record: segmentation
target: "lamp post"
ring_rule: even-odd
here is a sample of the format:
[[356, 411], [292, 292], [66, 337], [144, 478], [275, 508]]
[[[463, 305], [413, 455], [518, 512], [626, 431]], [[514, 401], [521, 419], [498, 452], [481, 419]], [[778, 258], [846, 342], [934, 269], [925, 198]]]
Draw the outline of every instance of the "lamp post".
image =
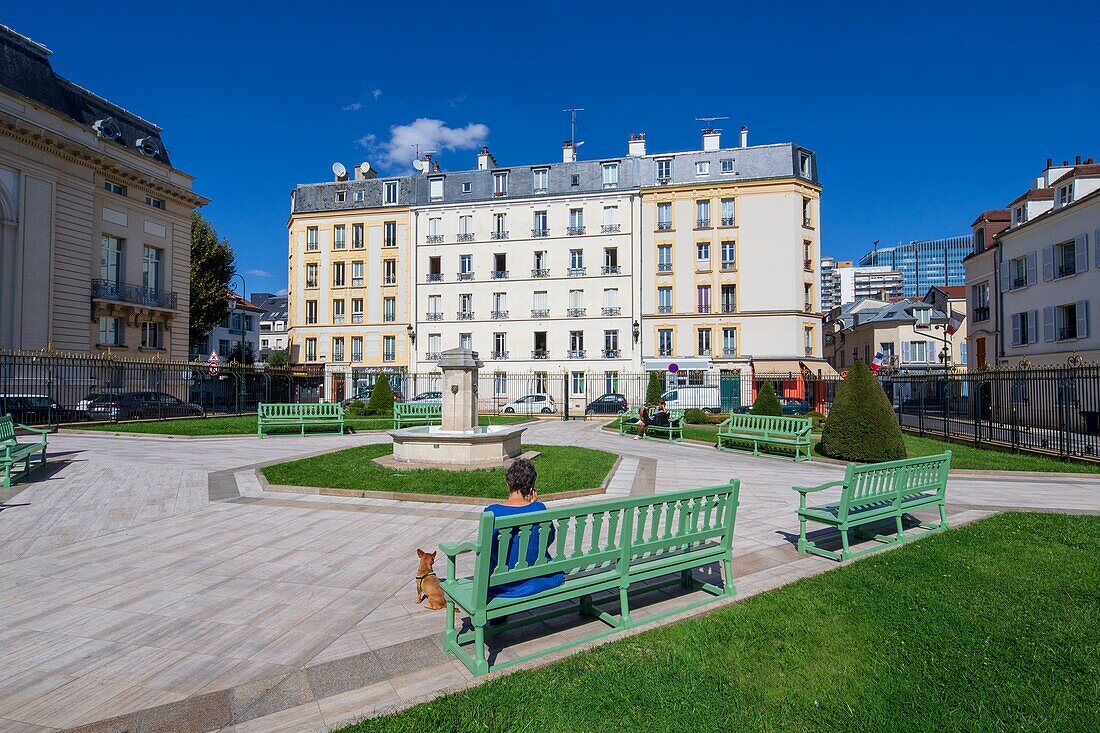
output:
[[[245, 337], [244, 314], [242, 313], [239, 320], [240, 326], [240, 346], [239, 350], [240, 366], [237, 378], [236, 412], [240, 415], [241, 409], [242, 387], [242, 382], [244, 371], [244, 363], [246, 359], [245, 344]], [[230, 279], [231, 284], [236, 277], [241, 279], [242, 293], [239, 297], [243, 300], [246, 300], [247, 287], [245, 277], [237, 272]], [[237, 309], [237, 303], [234, 297], [229, 297], [229, 309], [232, 315]], [[236, 291], [231, 288], [231, 293], [236, 297]], [[232, 326], [232, 320], [230, 320], [230, 326]]]

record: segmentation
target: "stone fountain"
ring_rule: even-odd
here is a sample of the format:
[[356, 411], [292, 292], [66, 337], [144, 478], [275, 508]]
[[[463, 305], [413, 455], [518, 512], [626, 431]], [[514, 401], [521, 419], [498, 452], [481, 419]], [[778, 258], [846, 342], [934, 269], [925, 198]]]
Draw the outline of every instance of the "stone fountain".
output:
[[440, 426], [419, 426], [388, 431], [393, 441], [393, 456], [378, 462], [405, 467], [433, 467], [459, 469], [501, 467], [524, 454], [520, 438], [526, 427], [514, 425], [478, 426], [477, 371], [483, 365], [476, 352], [468, 349], [456, 348], [443, 352], [437, 362], [442, 372], [442, 421]]

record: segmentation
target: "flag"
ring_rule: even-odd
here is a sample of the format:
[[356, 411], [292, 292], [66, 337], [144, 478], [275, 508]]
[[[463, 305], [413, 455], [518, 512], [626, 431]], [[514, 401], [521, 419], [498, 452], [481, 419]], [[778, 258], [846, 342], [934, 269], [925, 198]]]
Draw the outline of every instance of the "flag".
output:
[[869, 367], [872, 372], [877, 373], [881, 369], [884, 357], [883, 351], [878, 351]]
[[953, 334], [957, 332], [961, 326], [965, 318], [965, 314], [962, 314], [952, 311], [946, 327], [947, 334]]

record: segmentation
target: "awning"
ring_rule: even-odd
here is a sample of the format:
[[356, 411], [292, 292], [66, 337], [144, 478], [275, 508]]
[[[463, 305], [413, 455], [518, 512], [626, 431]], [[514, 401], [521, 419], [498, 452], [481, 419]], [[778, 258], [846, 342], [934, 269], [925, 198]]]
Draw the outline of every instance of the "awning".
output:
[[797, 377], [801, 376], [802, 372], [801, 362], [797, 360], [783, 359], [754, 359], [752, 362], [754, 372], [756, 376], [768, 375]]
[[711, 362], [708, 358], [688, 357], [683, 358], [675, 358], [643, 359], [643, 368], [647, 371], [668, 371], [671, 365], [676, 365], [677, 371], [684, 370], [709, 370], [711, 367]]
[[840, 376], [836, 369], [829, 363], [823, 360], [808, 360], [803, 362], [804, 366], [816, 377], [820, 371], [821, 378], [832, 378]]

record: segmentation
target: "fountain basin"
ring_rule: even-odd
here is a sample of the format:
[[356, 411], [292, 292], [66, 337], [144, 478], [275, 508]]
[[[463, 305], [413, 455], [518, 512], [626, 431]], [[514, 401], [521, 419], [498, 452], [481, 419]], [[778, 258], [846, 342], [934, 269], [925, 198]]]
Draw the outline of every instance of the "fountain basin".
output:
[[438, 426], [419, 426], [388, 431], [393, 442], [392, 462], [403, 467], [480, 468], [492, 468], [506, 465], [523, 454], [521, 436], [527, 427], [520, 425], [499, 425], [495, 426], [481, 426], [468, 430], [445, 430]]

